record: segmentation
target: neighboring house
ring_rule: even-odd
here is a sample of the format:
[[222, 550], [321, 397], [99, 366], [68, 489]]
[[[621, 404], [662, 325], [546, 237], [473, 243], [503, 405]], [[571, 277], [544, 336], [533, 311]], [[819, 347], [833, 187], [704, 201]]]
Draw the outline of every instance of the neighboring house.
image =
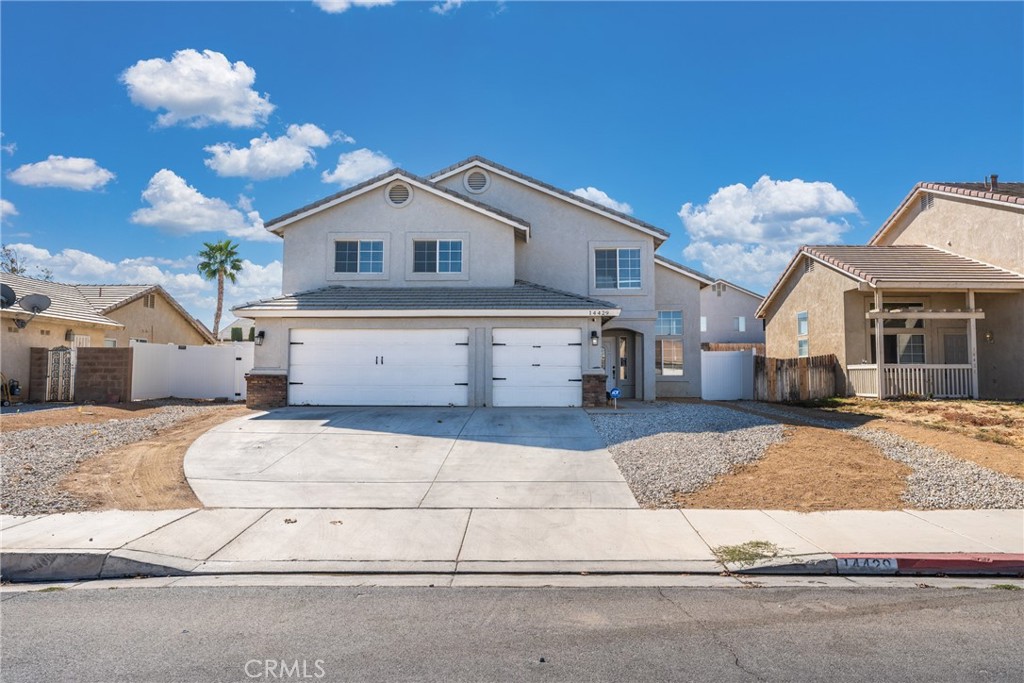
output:
[[397, 169], [265, 223], [284, 240], [283, 291], [293, 294], [234, 308], [235, 313], [256, 320], [256, 366], [248, 378], [251, 405], [336, 404], [563, 406], [604, 403], [606, 390], [616, 386], [623, 397], [700, 396], [699, 295], [710, 278], [654, 254], [669, 236], [664, 230], [482, 158], [473, 157], [425, 178]]
[[198, 321], [193, 318], [159, 285], [75, 285], [50, 282], [0, 272], [0, 282], [11, 287], [19, 299], [30, 294], [43, 294], [51, 300], [51, 305], [22, 328], [17, 327], [16, 320], [28, 320], [32, 314], [17, 304], [2, 311], [3, 326], [0, 335], [2, 342], [2, 371], [10, 379], [17, 379], [23, 387], [23, 397], [28, 395], [29, 349], [33, 347], [53, 348], [63, 346], [124, 347], [134, 340], [153, 343], [210, 344], [215, 342], [211, 333]]
[[223, 327], [217, 337], [218, 341], [225, 341], [229, 342], [233, 340], [233, 336], [242, 341], [248, 341], [250, 333], [254, 326], [254, 321], [250, 319], [237, 318]]
[[764, 344], [765, 334], [762, 323], [754, 316], [764, 297], [723, 279], [717, 279], [701, 291], [700, 339], [702, 344], [713, 343], [744, 344]]
[[993, 399], [1021, 399], [1024, 392], [1024, 183], [999, 183], [994, 175], [988, 183], [918, 183], [866, 246], [802, 246], [758, 311], [767, 323], [767, 355], [782, 358], [834, 353], [840, 363], [840, 391], [848, 395], [877, 396], [915, 395]]

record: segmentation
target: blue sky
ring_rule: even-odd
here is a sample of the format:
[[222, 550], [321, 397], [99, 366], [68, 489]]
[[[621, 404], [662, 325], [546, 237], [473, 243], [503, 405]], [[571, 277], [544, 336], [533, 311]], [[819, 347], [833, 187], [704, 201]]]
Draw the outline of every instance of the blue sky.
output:
[[450, 2], [77, 3], [3, 2], [0, 6], [0, 116], [4, 244], [13, 244], [29, 265], [49, 267], [59, 281], [160, 283], [210, 325], [216, 289], [195, 276], [195, 254], [205, 241], [234, 237], [248, 265], [239, 286], [228, 289], [226, 305], [280, 293], [281, 241], [267, 238], [261, 223], [395, 164], [423, 175], [477, 153], [564, 188], [612, 202], [673, 233], [659, 253], [765, 292], [798, 244], [809, 242], [864, 243], [917, 181], [977, 181], [995, 172], [1004, 180], [1024, 180], [1024, 6], [1020, 3], [600, 3]]

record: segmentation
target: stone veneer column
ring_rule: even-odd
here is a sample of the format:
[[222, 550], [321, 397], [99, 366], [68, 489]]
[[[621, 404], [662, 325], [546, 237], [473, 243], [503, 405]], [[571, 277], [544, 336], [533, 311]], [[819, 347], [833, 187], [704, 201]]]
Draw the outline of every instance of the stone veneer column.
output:
[[602, 372], [590, 374], [583, 374], [582, 403], [584, 408], [603, 407], [607, 405], [607, 390], [606, 385], [607, 375]]
[[250, 373], [245, 375], [247, 391], [246, 400], [246, 406], [251, 409], [266, 409], [283, 407], [287, 406], [287, 374], [254, 374]]

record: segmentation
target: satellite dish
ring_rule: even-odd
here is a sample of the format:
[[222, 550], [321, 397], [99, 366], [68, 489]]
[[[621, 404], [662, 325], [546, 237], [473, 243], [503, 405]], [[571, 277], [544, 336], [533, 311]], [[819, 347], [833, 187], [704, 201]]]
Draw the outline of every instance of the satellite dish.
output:
[[6, 309], [14, 304], [17, 298], [13, 289], [6, 284], [0, 283], [0, 308]]
[[49, 297], [41, 294], [32, 294], [24, 296], [20, 301], [20, 304], [23, 309], [32, 313], [34, 316], [44, 311], [50, 307], [51, 301]]

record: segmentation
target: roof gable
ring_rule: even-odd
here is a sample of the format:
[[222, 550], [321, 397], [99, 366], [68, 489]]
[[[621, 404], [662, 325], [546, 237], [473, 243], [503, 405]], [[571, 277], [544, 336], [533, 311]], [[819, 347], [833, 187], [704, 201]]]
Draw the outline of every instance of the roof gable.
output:
[[285, 228], [309, 216], [339, 205], [370, 192], [384, 187], [397, 180], [401, 180], [421, 190], [486, 216], [514, 228], [519, 236], [529, 240], [530, 225], [528, 221], [469, 197], [449, 188], [440, 186], [429, 180], [410, 173], [399, 168], [395, 168], [375, 177], [288, 213], [265, 222], [265, 227], [276, 234], [282, 235]]
[[1000, 205], [1004, 208], [1011, 209], [1024, 210], [1024, 183], [999, 183], [995, 191], [984, 183], [946, 183], [920, 182], [911, 190], [868, 242], [868, 245], [874, 246], [894, 227], [898, 219], [912, 206], [914, 201], [923, 193], [928, 193], [963, 198], [991, 205]]
[[440, 181], [474, 167], [479, 167], [498, 175], [569, 203], [654, 237], [656, 247], [671, 236], [668, 232], [651, 224], [631, 216], [519, 172], [478, 155], [474, 155], [460, 162], [431, 174], [429, 178], [433, 181]]
[[159, 285], [74, 285], [92, 305], [105, 315], [111, 314], [148, 294], [158, 294], [210, 344], [216, 343], [216, 338], [204, 324], [187, 312], [181, 304]]

